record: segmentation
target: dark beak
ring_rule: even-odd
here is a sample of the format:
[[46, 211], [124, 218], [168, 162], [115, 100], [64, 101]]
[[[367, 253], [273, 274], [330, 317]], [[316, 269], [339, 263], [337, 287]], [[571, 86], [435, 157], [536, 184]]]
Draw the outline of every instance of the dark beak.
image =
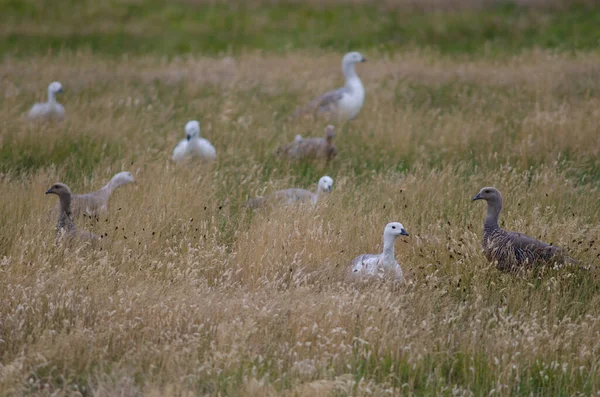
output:
[[363, 57], [360, 62], [363, 63], [367, 61], [366, 58]]
[[53, 193], [53, 192], [51, 188], [49, 189], [45, 192], [45, 194], [49, 194]]
[[186, 135], [187, 142], [188, 141], [192, 140], [191, 139], [191, 135]]
[[402, 229], [400, 233], [400, 235], [407, 236], [409, 236], [409, 233], [404, 229]]
[[61, 87], [58, 91], [57, 89], [57, 93], [63, 93], [63, 89]]
[[481, 195], [479, 194], [476, 195], [476, 196], [472, 198], [472, 201], [474, 201], [482, 199]]

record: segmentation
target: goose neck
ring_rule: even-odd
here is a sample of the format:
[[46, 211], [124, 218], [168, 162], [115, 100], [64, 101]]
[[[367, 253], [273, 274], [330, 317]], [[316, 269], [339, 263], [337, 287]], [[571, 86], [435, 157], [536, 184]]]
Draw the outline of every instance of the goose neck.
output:
[[70, 231], [74, 226], [72, 221], [71, 200], [71, 195], [61, 195], [60, 198], [60, 204], [61, 212], [58, 223], [58, 228], [64, 228]]
[[54, 92], [49, 88], [48, 89], [48, 102], [51, 103], [56, 103], [56, 96]]
[[354, 63], [344, 63], [342, 67], [343, 72], [345, 76], [347, 84], [352, 80], [356, 80], [360, 81], [356, 72]]
[[488, 201], [487, 206], [487, 210], [485, 219], [484, 224], [484, 229], [494, 229], [498, 228], [498, 220], [502, 207], [502, 201]]
[[383, 245], [383, 257], [384, 265], [391, 265], [395, 264], [395, 259], [394, 248], [396, 236], [384, 234]]

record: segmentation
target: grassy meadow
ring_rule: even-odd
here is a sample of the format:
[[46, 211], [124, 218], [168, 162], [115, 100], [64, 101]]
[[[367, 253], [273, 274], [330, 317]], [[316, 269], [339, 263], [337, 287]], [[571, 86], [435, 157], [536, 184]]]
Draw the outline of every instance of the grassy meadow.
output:
[[[516, 395], [600, 395], [600, 187], [600, 11], [594, 3], [529, 0], [507, 3], [450, 0], [439, 2], [325, 0], [321, 1], [128, 1], [1, 1], [0, 125], [0, 396], [219, 396]], [[346, 50], [359, 50], [369, 61], [356, 67], [368, 94], [360, 116], [336, 129], [337, 157], [330, 163], [289, 163], [273, 156], [275, 149], [298, 135], [321, 137], [325, 123], [306, 119], [289, 120], [288, 114], [320, 93], [343, 84], [339, 60]], [[564, 247], [580, 265], [541, 269], [517, 275], [501, 273], [480, 252], [485, 204], [469, 200], [484, 186], [496, 186], [505, 196], [500, 225]], [[138, 182], [115, 191], [108, 213], [97, 221], [77, 219], [78, 227], [104, 235], [101, 246], [55, 244], [52, 210], [58, 198], [43, 194], [57, 180], [79, 193], [97, 190], [119, 171], [130, 171]], [[349, 284], [345, 279], [347, 265], [357, 254], [381, 252], [383, 227], [390, 221], [401, 221], [411, 235], [396, 241], [396, 256], [407, 276], [405, 282]], [[316, 206], [279, 207], [251, 212], [242, 206], [248, 198], [293, 186], [313, 189], [323, 174], [334, 178], [333, 192]], [[216, 163], [174, 165], [169, 158], [190, 119], [201, 121], [201, 135], [216, 145]], [[30, 122], [25, 117], [30, 105], [45, 98], [47, 84], [59, 80], [65, 91], [59, 98], [68, 115], [64, 122]]]

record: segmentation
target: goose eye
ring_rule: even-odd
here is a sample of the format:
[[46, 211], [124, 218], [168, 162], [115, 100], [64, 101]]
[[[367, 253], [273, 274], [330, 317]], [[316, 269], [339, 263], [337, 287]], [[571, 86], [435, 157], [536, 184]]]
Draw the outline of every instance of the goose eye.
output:
[[393, 226], [392, 225], [392, 229], [395, 229], [397, 227]]

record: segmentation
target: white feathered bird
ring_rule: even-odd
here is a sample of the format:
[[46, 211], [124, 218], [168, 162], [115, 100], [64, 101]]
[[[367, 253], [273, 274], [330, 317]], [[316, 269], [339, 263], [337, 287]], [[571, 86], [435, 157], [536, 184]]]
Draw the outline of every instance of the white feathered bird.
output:
[[324, 176], [319, 179], [316, 193], [300, 188], [294, 188], [279, 190], [267, 196], [260, 196], [249, 199], [245, 205], [249, 208], [258, 208], [270, 203], [274, 204], [277, 203], [288, 205], [304, 202], [312, 203], [313, 205], [317, 203], [322, 195], [331, 192], [333, 184], [333, 179], [328, 176]]
[[359, 52], [351, 52], [344, 55], [342, 62], [342, 70], [346, 79], [345, 86], [336, 90], [325, 93], [312, 101], [304, 107], [296, 111], [295, 115], [310, 113], [314, 115], [319, 115], [323, 114], [327, 115], [333, 120], [342, 121], [346, 121], [354, 119], [360, 111], [364, 103], [365, 95], [365, 90], [363, 85], [355, 70], [355, 64], [367, 61]]
[[402, 224], [397, 222], [393, 222], [386, 225], [383, 234], [383, 252], [377, 255], [371, 254], [363, 254], [353, 259], [349, 267], [348, 274], [349, 278], [353, 279], [366, 277], [370, 278], [374, 276], [382, 278], [389, 274], [393, 276], [396, 280], [402, 280], [403, 276], [403, 272], [400, 264], [396, 261], [394, 253], [394, 245], [398, 236], [407, 236], [409, 235]]
[[56, 94], [64, 92], [60, 82], [54, 81], [48, 87], [48, 101], [43, 103], [37, 103], [33, 105], [28, 114], [29, 119], [39, 119], [48, 118], [63, 119], [66, 114], [64, 108], [56, 99]]
[[216, 159], [216, 150], [212, 144], [207, 140], [200, 137], [200, 125], [198, 121], [192, 120], [187, 123], [185, 127], [186, 139], [180, 141], [173, 151], [172, 160], [175, 162], [180, 162], [188, 158], [199, 158], [205, 161], [212, 161]]

